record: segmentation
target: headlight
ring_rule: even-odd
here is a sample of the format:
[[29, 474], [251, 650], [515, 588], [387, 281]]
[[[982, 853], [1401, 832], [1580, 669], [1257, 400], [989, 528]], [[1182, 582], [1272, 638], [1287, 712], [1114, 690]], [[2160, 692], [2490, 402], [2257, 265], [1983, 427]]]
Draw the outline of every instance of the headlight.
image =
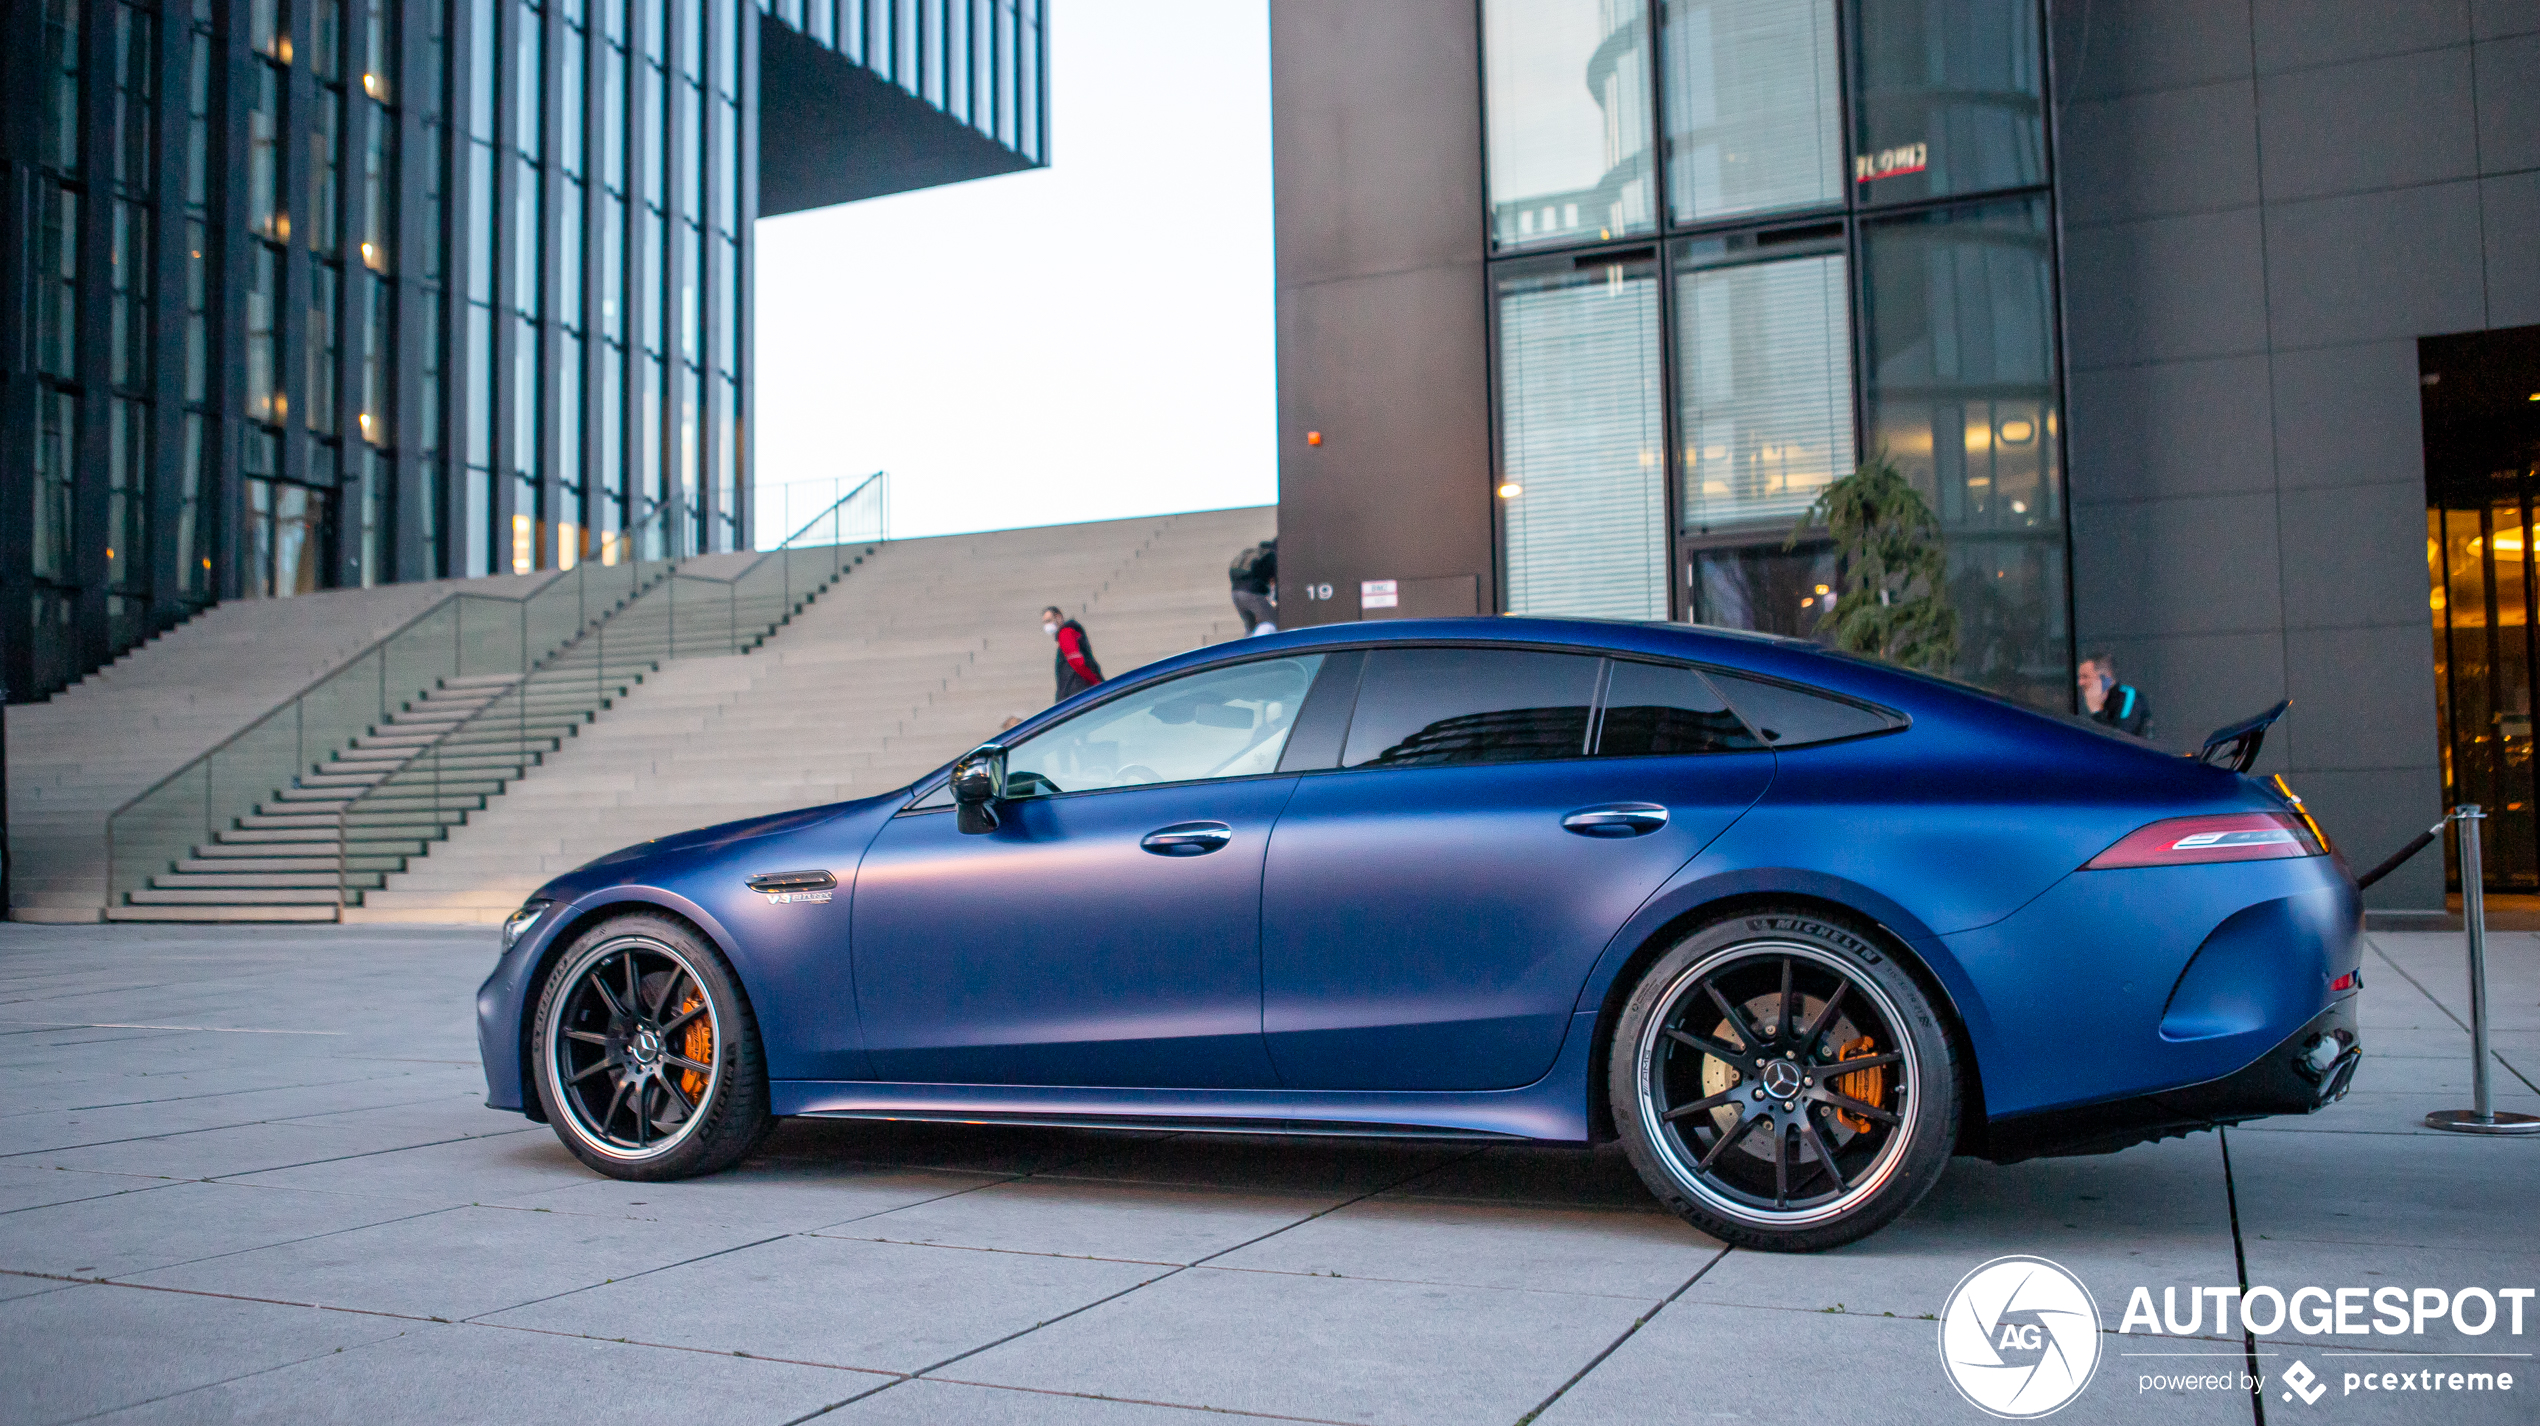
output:
[[508, 918], [503, 927], [503, 949], [507, 953], [527, 931], [554, 902], [547, 900], [531, 900], [523, 905]]

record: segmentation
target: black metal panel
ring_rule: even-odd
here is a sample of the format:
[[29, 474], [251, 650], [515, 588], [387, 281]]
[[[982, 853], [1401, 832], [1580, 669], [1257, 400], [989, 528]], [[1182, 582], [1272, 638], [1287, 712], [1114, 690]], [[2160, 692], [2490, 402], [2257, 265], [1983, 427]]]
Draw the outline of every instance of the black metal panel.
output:
[[1035, 167], [1035, 162], [811, 39], [771, 15], [759, 17], [759, 109], [784, 116], [776, 144], [762, 143], [759, 159], [760, 216], [772, 216]]

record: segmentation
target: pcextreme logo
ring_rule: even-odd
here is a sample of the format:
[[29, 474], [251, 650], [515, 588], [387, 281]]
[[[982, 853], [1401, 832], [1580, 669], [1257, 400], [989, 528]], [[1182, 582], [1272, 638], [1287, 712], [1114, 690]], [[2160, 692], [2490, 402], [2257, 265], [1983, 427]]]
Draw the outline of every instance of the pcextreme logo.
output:
[[1939, 1327], [1939, 1349], [1945, 1371], [1955, 1388], [1976, 1408], [2006, 1420], [2047, 1416], [2073, 1401], [2088, 1384], [2100, 1360], [2100, 1321], [2094, 1301], [2078, 1278], [2055, 1262], [2037, 1257], [2014, 1255], [1989, 1260], [1962, 1278], [1946, 1301]]

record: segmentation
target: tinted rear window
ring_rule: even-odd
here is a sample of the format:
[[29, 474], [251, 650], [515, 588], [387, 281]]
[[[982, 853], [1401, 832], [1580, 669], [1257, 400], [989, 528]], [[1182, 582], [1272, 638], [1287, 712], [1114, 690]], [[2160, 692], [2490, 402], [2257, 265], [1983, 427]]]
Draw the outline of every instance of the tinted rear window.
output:
[[1764, 746], [1701, 674], [1688, 668], [1618, 661], [1613, 664], [1597, 744], [1598, 756], [1651, 756], [1749, 750]]
[[1592, 656], [1491, 649], [1382, 649], [1369, 654], [1343, 755], [1345, 767], [1454, 765], [1530, 761], [1583, 756], [1600, 659]]
[[1903, 727], [1906, 721], [1897, 715], [1831, 695], [1715, 671], [1710, 675], [1722, 692], [1771, 747], [1784, 748], [1841, 740]]

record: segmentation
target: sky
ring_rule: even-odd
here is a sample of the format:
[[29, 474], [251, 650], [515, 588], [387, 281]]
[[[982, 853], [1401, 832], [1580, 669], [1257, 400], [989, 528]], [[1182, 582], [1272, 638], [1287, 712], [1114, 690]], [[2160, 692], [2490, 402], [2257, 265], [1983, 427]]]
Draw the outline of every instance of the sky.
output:
[[759, 221], [756, 314], [758, 544], [768, 548], [825, 503], [833, 484], [887, 468], [894, 538], [1272, 503], [1276, 500], [1268, 50], [1266, 0], [1051, 0], [1050, 167]]

